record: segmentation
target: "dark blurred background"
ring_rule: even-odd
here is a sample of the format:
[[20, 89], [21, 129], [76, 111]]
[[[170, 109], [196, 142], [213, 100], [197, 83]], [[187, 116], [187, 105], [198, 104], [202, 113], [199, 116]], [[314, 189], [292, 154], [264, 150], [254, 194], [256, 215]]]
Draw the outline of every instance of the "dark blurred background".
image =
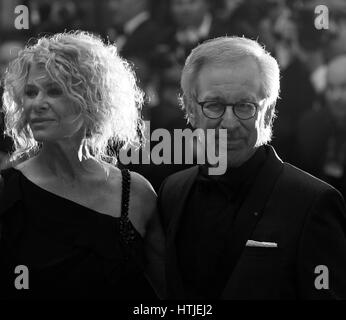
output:
[[[137, 73], [139, 84], [146, 94], [146, 101], [143, 113], [144, 120], [150, 120], [150, 132], [160, 127], [171, 131], [186, 128], [187, 124], [178, 103], [180, 73], [185, 59], [192, 48], [205, 39], [226, 35], [245, 36], [259, 41], [277, 58], [282, 72], [281, 87], [281, 98], [277, 104], [278, 117], [274, 124], [274, 137], [272, 142], [281, 158], [309, 172], [334, 185], [346, 196], [346, 129], [346, 80], [337, 75], [337, 80], [329, 80], [327, 63], [346, 53], [346, 0], [286, 0], [149, 0], [0, 0], [0, 75], [7, 64], [21, 47], [39, 36], [67, 30], [81, 29], [101, 35], [105, 39], [116, 42], [121, 55], [132, 62]], [[149, 165], [133, 165], [129, 167], [147, 177], [157, 191], [166, 175], [187, 167], [188, 165], [153, 164]], [[26, 5], [29, 9], [30, 24], [28, 30], [17, 30], [14, 26], [14, 8], [18, 5]], [[329, 10], [328, 30], [320, 30], [315, 27], [315, 6], [325, 4]], [[11, 140], [2, 135], [0, 139], [0, 155], [3, 160], [11, 151]], [[337, 106], [339, 113], [332, 112]]]

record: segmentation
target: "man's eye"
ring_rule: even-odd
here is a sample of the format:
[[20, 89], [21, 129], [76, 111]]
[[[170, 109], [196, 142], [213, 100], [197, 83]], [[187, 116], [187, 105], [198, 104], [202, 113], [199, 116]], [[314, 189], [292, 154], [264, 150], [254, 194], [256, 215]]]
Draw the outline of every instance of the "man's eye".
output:
[[251, 103], [243, 102], [244, 103], [239, 103], [236, 105], [238, 109], [247, 110], [253, 110], [255, 107], [255, 105]]
[[209, 109], [210, 110], [215, 110], [223, 108], [223, 107], [220, 103], [216, 102], [207, 102], [209, 103], [205, 103], [205, 108]]

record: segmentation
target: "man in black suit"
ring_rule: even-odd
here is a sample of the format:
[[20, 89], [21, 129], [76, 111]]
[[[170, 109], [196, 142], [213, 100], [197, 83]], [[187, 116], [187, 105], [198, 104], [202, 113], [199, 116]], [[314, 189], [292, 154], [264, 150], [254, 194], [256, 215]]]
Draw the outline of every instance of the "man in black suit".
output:
[[205, 42], [194, 49], [185, 63], [181, 81], [184, 105], [188, 119], [194, 128], [215, 129], [215, 145], [221, 147], [221, 128], [227, 131], [227, 169], [224, 174], [216, 176], [209, 175], [211, 165], [207, 163], [174, 174], [164, 181], [159, 192], [159, 207], [167, 239], [167, 277], [169, 298], [181, 299], [346, 299], [346, 210], [343, 198], [334, 188], [291, 165], [282, 161], [270, 145], [271, 131], [280, 84], [279, 68], [275, 59], [256, 42], [245, 38], [223, 37]]
[[150, 0], [107, 0], [107, 7], [111, 19], [112, 26], [106, 32], [110, 41], [115, 41], [120, 54], [135, 65], [136, 69], [136, 73], [142, 90], [145, 92], [150, 104], [146, 104], [143, 111], [145, 119], [149, 117], [149, 108], [156, 103], [156, 81], [157, 76], [156, 65], [157, 47], [161, 40], [163, 32], [151, 15], [150, 8]]
[[151, 17], [149, 5], [149, 0], [108, 0], [107, 5], [108, 12], [111, 18], [112, 27], [107, 31], [110, 41], [116, 41], [117, 47], [123, 57], [129, 59], [141, 60], [142, 63], [147, 63], [152, 57], [154, 51], [159, 40], [160, 28]]

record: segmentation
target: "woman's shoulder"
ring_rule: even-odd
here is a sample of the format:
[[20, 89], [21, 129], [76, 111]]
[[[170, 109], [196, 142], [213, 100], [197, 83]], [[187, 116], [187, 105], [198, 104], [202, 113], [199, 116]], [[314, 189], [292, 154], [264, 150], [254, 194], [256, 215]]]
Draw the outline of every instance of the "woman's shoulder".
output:
[[108, 172], [108, 176], [112, 178], [108, 180], [111, 181], [112, 187], [118, 189], [119, 187], [122, 188], [126, 183], [126, 173], [123, 171], [128, 171], [129, 175], [130, 197], [130, 202], [137, 203], [142, 205], [146, 202], [147, 206], [155, 204], [157, 196], [151, 184], [147, 179], [137, 172], [126, 169], [119, 169], [119, 168], [109, 164], [106, 164], [105, 167]]
[[130, 197], [137, 200], [142, 201], [147, 201], [149, 202], [156, 201], [156, 194], [150, 182], [144, 177], [140, 174], [134, 171], [131, 171], [127, 169], [120, 169], [117, 167], [107, 164], [106, 167], [113, 181], [119, 181], [119, 179], [122, 183], [125, 178], [126, 180], [126, 173], [123, 172], [128, 170], [130, 181]]
[[154, 190], [149, 181], [137, 172], [131, 171], [130, 173], [131, 177], [130, 198], [130, 212], [140, 221], [142, 226], [146, 226], [153, 217], [157, 212], [156, 208], [156, 202], [157, 196]]
[[[156, 210], [156, 194], [149, 181], [137, 172], [126, 169], [120, 169], [110, 164], [104, 164], [110, 177], [111, 189], [115, 192], [119, 194], [121, 201], [128, 201], [128, 215], [131, 221], [139, 233], [143, 236], [149, 222], [155, 214]], [[129, 175], [129, 179], [127, 179], [125, 171], [127, 171]], [[126, 195], [127, 191], [129, 195]], [[127, 184], [129, 188], [126, 187]]]
[[144, 177], [140, 174], [134, 171], [130, 171], [131, 179], [131, 196], [135, 197], [136, 199], [147, 206], [153, 206], [156, 202], [157, 195], [156, 194], [150, 182]]

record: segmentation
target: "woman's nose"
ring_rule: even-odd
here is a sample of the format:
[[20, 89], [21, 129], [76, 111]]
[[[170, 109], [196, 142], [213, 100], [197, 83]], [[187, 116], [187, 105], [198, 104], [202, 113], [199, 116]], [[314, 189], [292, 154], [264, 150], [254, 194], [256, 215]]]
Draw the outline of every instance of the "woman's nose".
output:
[[48, 108], [48, 103], [46, 99], [46, 96], [41, 92], [39, 92], [35, 97], [32, 102], [32, 107], [36, 109], [34, 110], [43, 110]]

